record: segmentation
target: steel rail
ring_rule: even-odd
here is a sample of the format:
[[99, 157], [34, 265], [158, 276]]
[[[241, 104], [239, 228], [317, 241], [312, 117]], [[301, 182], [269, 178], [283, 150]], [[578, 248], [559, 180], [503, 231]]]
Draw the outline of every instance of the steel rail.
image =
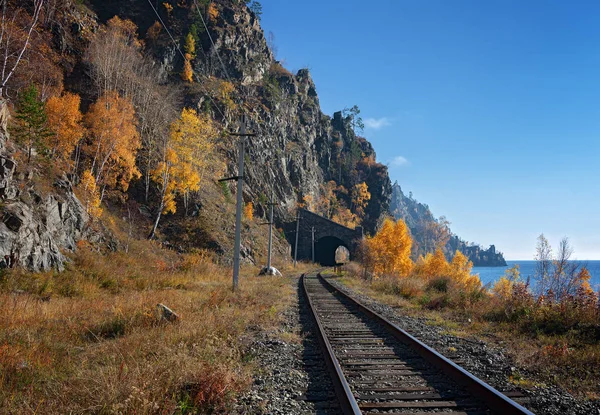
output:
[[363, 304], [358, 300], [338, 289], [319, 273], [317, 277], [329, 288], [354, 304], [364, 313], [381, 324], [392, 335], [401, 342], [409, 346], [428, 362], [439, 369], [487, 405], [492, 412], [504, 415], [534, 415], [531, 411], [518, 404], [472, 374], [411, 335], [375, 311]]
[[323, 350], [326, 364], [330, 372], [336, 395], [343, 413], [349, 415], [360, 415], [362, 413], [346, 379], [325, 332], [323, 325], [316, 311], [316, 309], [307, 289], [306, 284], [305, 273], [301, 277], [303, 290], [309, 304], [309, 308], [318, 328], [317, 335], [320, 343]]

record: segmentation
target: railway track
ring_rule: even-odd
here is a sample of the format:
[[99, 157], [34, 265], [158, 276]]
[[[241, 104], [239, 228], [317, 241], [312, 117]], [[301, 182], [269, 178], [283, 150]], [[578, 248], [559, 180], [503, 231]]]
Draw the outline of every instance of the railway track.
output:
[[505, 395], [499, 392], [399, 328], [355, 299], [338, 290], [320, 275], [314, 276], [302, 276], [302, 285], [318, 327], [317, 332], [340, 405], [344, 414], [417, 414], [434, 413], [440, 415], [533, 414]]

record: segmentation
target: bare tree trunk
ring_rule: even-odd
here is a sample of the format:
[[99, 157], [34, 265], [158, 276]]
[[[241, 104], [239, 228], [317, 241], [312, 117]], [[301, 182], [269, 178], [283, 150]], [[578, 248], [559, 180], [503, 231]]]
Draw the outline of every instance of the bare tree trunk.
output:
[[[4, 90], [7, 83], [13, 75], [20, 62], [21, 61], [30, 41], [32, 32], [37, 24], [41, 10], [44, 4], [44, 0], [35, 0], [34, 5], [34, 13], [25, 42], [19, 53], [13, 66], [6, 76], [6, 72], [8, 63], [8, 47], [9, 39], [7, 42], [5, 56], [2, 71], [2, 83], [0, 86], [0, 97], [4, 95]], [[4, 1], [3, 5], [2, 28], [3, 35], [4, 35], [6, 10], [7, 6], [7, 1]]]
[[155, 235], [159, 222], [161, 218], [162, 212], [164, 208], [164, 198], [163, 198], [159, 206], [159, 210], [158, 211], [157, 216], [152, 229], [148, 237], [148, 239], [152, 239], [156, 236]]

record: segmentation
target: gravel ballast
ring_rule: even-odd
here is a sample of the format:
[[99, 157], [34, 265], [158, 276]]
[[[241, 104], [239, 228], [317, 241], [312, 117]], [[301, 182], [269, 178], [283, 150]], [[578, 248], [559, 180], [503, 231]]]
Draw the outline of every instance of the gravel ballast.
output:
[[[336, 398], [314, 331], [315, 327], [299, 284], [297, 284], [297, 294], [292, 304], [284, 313], [284, 322], [276, 331], [257, 332], [246, 352], [259, 369], [254, 378], [251, 390], [239, 397], [233, 414], [339, 414]], [[380, 303], [341, 284], [333, 279], [329, 279], [334, 285], [393, 322], [401, 328], [452, 360], [476, 376], [502, 392], [519, 391], [526, 396], [525, 400], [518, 399], [519, 403], [538, 415], [559, 415], [568, 414], [581, 415], [600, 414], [600, 403], [579, 399], [556, 387], [544, 387], [540, 386], [524, 388], [510, 382], [511, 375], [532, 376], [527, 370], [517, 367], [502, 347], [489, 344], [478, 339], [462, 338], [448, 334], [444, 328], [433, 325], [428, 319], [404, 315], [401, 310]]]
[[428, 324], [426, 318], [417, 318], [403, 315], [401, 309], [396, 309], [378, 302], [367, 296], [358, 293], [334, 280], [330, 279], [333, 285], [345, 292], [388, 319], [407, 332], [444, 355], [493, 387], [503, 392], [518, 390], [522, 392], [528, 399], [521, 404], [538, 415], [563, 415], [567, 414], [580, 415], [600, 414], [600, 402], [592, 402], [579, 399], [568, 393], [556, 387], [541, 387], [527, 388], [517, 387], [509, 381], [509, 377], [515, 373], [530, 376], [526, 370], [516, 367], [507, 355], [506, 351], [499, 347], [490, 345], [480, 340], [456, 337], [445, 332], [443, 328]]
[[313, 331], [315, 327], [298, 283], [297, 294], [292, 304], [285, 312], [285, 321], [277, 331], [257, 333], [247, 351], [259, 369], [254, 378], [251, 390], [238, 398], [234, 413], [241, 414], [319, 414], [336, 415], [340, 414], [334, 392], [316, 336]]

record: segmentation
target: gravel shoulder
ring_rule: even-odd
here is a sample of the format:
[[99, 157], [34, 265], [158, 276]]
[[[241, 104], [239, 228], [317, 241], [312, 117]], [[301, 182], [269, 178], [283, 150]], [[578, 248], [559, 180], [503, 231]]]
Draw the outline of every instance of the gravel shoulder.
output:
[[258, 332], [253, 335], [245, 355], [253, 361], [257, 368], [251, 390], [238, 398], [233, 414], [312, 414], [335, 415], [340, 414], [330, 378], [323, 359], [314, 330], [314, 325], [301, 292], [298, 278], [290, 282], [295, 285], [297, 292], [291, 305], [285, 310], [283, 323], [277, 330], [266, 332]]
[[329, 279], [334, 285], [392, 321], [401, 328], [460, 365], [495, 388], [503, 392], [518, 390], [522, 392], [527, 398], [523, 405], [538, 415], [558, 415], [568, 414], [581, 415], [600, 414], [600, 402], [591, 402], [576, 398], [570, 394], [558, 388], [543, 386], [526, 387], [517, 386], [510, 381], [510, 377], [518, 373], [529, 378], [535, 376], [522, 368], [516, 367], [503, 348], [490, 344], [478, 339], [456, 337], [447, 333], [443, 328], [432, 325], [428, 319], [411, 317], [403, 314], [401, 309], [395, 308], [382, 304], [363, 294], [356, 292], [333, 279]]

